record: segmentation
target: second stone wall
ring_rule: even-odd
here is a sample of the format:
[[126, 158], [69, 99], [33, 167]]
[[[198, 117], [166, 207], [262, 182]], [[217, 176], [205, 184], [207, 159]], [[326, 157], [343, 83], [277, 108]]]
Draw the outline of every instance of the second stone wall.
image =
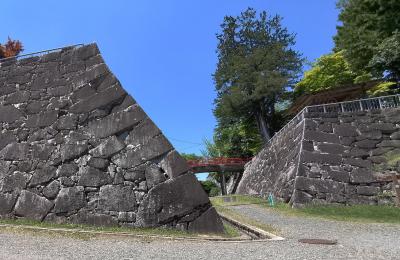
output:
[[349, 113], [304, 113], [293, 123], [275, 136], [272, 140], [246, 167], [242, 179], [239, 184], [237, 193], [255, 195], [265, 197], [272, 193], [278, 200], [289, 202], [293, 205], [336, 203], [345, 204], [386, 204], [394, 202], [391, 181], [382, 181], [380, 177], [389, 175], [392, 170], [399, 172], [400, 150], [400, 107], [380, 110]]

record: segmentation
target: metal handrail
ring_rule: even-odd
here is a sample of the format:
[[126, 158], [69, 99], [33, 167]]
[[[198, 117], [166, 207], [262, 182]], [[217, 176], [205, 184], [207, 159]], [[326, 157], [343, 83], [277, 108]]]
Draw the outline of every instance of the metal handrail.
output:
[[[368, 111], [374, 109], [383, 109], [387, 108], [400, 107], [400, 94], [391, 95], [378, 97], [369, 98], [347, 101], [340, 102], [306, 106], [283, 127], [271, 137], [268, 141], [264, 146], [265, 147], [271, 143], [274, 140], [279, 137], [282, 132], [290, 126], [298, 119], [301, 119], [297, 122], [301, 122], [304, 118], [304, 113], [309, 111], [309, 109], [314, 108], [322, 108], [322, 111], [318, 111], [318, 113], [328, 113], [330, 112], [328, 108], [331, 106], [335, 106], [340, 107], [341, 111], [336, 112], [347, 112]], [[359, 105], [359, 109], [355, 109], [352, 111], [345, 111], [343, 105], [347, 105], [349, 104], [353, 104]], [[376, 102], [377, 106], [363, 106], [363, 102]], [[387, 100], [390, 99], [395, 102], [389, 105], [388, 106]]]
[[16, 59], [18, 60], [22, 58], [31, 57], [35, 55], [42, 54], [46, 54], [57, 51], [67, 48], [75, 48], [79, 46], [80, 47], [85, 45], [82, 43], [79, 44], [71, 45], [57, 48], [45, 50], [42, 51], [25, 54], [9, 57], [0, 59], [0, 63], [9, 60]]

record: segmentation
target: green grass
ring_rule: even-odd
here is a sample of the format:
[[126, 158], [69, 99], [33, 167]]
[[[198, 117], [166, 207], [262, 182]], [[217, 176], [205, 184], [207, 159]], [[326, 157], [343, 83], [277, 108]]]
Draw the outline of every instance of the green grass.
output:
[[223, 197], [216, 197], [210, 199], [216, 208], [222, 208], [227, 206], [255, 204], [261, 207], [277, 211], [286, 215], [293, 216], [312, 217], [328, 219], [340, 221], [364, 222], [369, 223], [389, 223], [400, 224], [400, 208], [392, 206], [357, 205], [350, 206], [340, 205], [312, 205], [301, 208], [291, 208], [290, 205], [282, 203], [277, 203], [274, 207], [270, 207], [265, 199], [250, 196], [238, 195], [233, 195], [237, 198], [235, 202], [226, 203], [223, 201]]
[[[22, 228], [27, 227], [34, 227], [54, 229], [66, 229], [70, 231], [78, 231], [76, 232], [68, 232], [73, 237], [81, 238], [85, 239], [90, 238], [96, 236], [96, 234], [91, 234], [87, 233], [85, 234], [77, 232], [79, 231], [90, 231], [94, 232], [115, 233], [126, 233], [134, 235], [154, 236], [177, 237], [200, 237], [201, 234], [189, 232], [181, 231], [176, 229], [166, 228], [139, 228], [117, 227], [101, 227], [85, 225], [69, 224], [58, 224], [47, 222], [42, 222], [26, 219], [20, 218], [22, 219], [0, 219], [0, 224], [6, 224], [11, 225]], [[239, 236], [238, 232], [234, 232], [234, 228], [229, 225], [224, 225], [225, 229], [225, 234], [222, 236], [230, 238]], [[58, 232], [60, 231], [40, 231], [43, 233], [51, 233]], [[65, 234], [67, 232], [61, 232]]]

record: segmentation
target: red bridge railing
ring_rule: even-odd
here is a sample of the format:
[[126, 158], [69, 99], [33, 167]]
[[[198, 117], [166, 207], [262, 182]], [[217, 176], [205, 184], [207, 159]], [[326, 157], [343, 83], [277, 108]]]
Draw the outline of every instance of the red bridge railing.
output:
[[190, 167], [200, 167], [216, 165], [224, 166], [231, 165], [243, 165], [243, 166], [253, 158], [229, 158], [221, 157], [217, 157], [215, 158], [207, 158], [196, 160], [187, 160], [188, 163]]

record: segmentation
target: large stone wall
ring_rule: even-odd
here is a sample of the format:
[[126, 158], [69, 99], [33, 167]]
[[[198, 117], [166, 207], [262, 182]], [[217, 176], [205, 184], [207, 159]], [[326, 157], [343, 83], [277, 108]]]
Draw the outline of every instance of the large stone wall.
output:
[[77, 48], [67, 48], [41, 56], [18, 60], [0, 61], [0, 217], [21, 217], [44, 221], [146, 227], [167, 226], [185, 230], [205, 232], [223, 232], [222, 224], [203, 189], [193, 174], [188, 173], [188, 166], [156, 126], [135, 101], [123, 88], [105, 64], [96, 45], [92, 44]]
[[246, 165], [244, 172], [237, 189], [237, 193], [242, 194], [246, 194], [267, 196], [271, 193], [281, 200], [287, 202], [289, 201], [293, 192], [294, 182], [296, 175], [297, 167], [299, 160], [299, 155], [301, 143], [301, 139], [303, 134], [303, 122], [300, 118], [294, 120], [291, 124], [291, 126], [286, 128], [268, 143], [265, 148]]
[[[297, 124], [303, 126], [300, 137], [290, 133], [298, 130], [288, 127], [276, 139], [285, 139], [282, 144], [276, 145], [276, 141], [262, 150], [246, 168], [244, 176], [239, 186], [239, 193], [252, 193], [266, 197], [271, 192], [278, 198], [289, 202], [294, 206], [299, 206], [310, 203], [375, 204], [387, 204], [393, 201], [393, 195], [390, 181], [382, 181], [379, 177], [389, 174], [391, 170], [399, 171], [400, 149], [400, 107], [380, 110], [349, 113], [304, 113], [302, 123]], [[286, 161], [295, 161], [291, 152], [295, 153], [298, 159], [296, 164], [287, 164]], [[286, 184], [284, 181], [276, 182], [278, 178], [287, 179]], [[270, 160], [275, 157], [281, 160]], [[291, 172], [289, 179], [287, 172]]]

